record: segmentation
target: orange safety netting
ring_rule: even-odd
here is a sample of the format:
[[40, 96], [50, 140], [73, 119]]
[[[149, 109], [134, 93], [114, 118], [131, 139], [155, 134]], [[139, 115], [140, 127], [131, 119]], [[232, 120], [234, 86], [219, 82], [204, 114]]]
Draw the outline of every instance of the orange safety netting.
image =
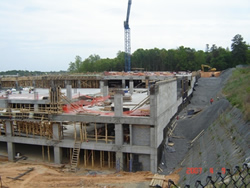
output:
[[95, 105], [99, 106], [104, 104], [102, 103], [107, 100], [111, 96], [101, 97], [93, 97], [82, 95], [88, 99], [89, 100], [81, 100], [67, 104], [63, 106], [63, 110], [65, 113], [69, 113], [76, 112], [85, 111], [89, 113], [93, 112], [89, 110], [85, 109], [87, 108], [83, 108], [84, 106], [87, 107], [93, 107]]
[[175, 74], [172, 72], [104, 72], [104, 75], [107, 76], [172, 76]]
[[[91, 109], [91, 107], [96, 106], [104, 106], [103, 102], [110, 98], [110, 96], [102, 97], [93, 97], [85, 95], [81, 95], [81, 97], [84, 97], [88, 100], [81, 100], [67, 104], [64, 105], [63, 108], [64, 113], [71, 113], [83, 114], [87, 113], [100, 115], [109, 116], [114, 116], [114, 112], [108, 112], [95, 110]], [[125, 116], [150, 116], [150, 107], [148, 106], [144, 106], [140, 108], [132, 111], [129, 111], [123, 112], [124, 117]]]
[[148, 105], [149, 106], [144, 106], [135, 110], [131, 111], [128, 111], [124, 112], [124, 115], [133, 116], [150, 116], [150, 106]]

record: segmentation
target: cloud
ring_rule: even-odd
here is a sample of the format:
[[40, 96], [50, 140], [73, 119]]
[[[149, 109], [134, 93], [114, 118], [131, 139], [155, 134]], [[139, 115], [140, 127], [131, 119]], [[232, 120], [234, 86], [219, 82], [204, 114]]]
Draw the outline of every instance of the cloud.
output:
[[[3, 70], [26, 68], [32, 70], [66, 70], [70, 61], [74, 61], [75, 56], [79, 55], [84, 59], [93, 54], [97, 54], [104, 58], [108, 57], [113, 58], [119, 50], [124, 50], [124, 35], [123, 22], [126, 18], [128, 0], [111, 0], [107, 1], [99, 0], [55, 0], [51, 1], [47, 0], [24, 0], [20, 1], [16, 0], [9, 0], [0, 2], [0, 60]], [[239, 33], [243, 36], [245, 41], [249, 43], [250, 39], [249, 33], [250, 27], [250, 4], [248, 0], [235, 1], [215, 0], [206, 1], [190, 0], [191, 1], [181, 0], [172, 1], [160, 0], [155, 1], [149, 0], [132, 0], [130, 16], [131, 40], [131, 44], [132, 52], [139, 48], [176, 48], [181, 45], [188, 46], [192, 48], [204, 50], [206, 44], [221, 46], [225, 48], [230, 47], [233, 36]]]

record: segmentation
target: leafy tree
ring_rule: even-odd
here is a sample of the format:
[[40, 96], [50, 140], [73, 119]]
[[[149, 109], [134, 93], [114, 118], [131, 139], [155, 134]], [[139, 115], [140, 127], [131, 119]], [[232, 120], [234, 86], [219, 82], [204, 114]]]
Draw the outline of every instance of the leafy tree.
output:
[[115, 60], [115, 65], [113, 70], [116, 71], [123, 71], [125, 66], [125, 52], [118, 51], [117, 56], [114, 60]]
[[68, 71], [71, 72], [75, 73], [80, 72], [81, 72], [81, 69], [80, 69], [82, 62], [82, 60], [80, 56], [76, 56], [75, 58], [75, 62], [70, 62], [69, 65]]
[[[236, 35], [233, 40], [232, 51], [230, 51], [221, 47], [217, 47], [215, 43], [209, 49], [209, 44], [206, 44], [205, 52], [201, 50], [197, 51], [192, 48], [181, 46], [176, 49], [168, 49], [170, 50], [156, 48], [150, 49], [139, 49], [134, 52], [131, 56], [131, 68], [143, 68], [147, 71], [175, 71], [188, 70], [192, 71], [199, 70], [202, 64], [206, 64], [216, 68], [218, 70], [223, 70], [227, 68], [232, 67], [240, 63], [242, 64], [249, 63], [250, 65], [250, 50], [240, 35]], [[75, 62], [70, 62], [68, 70], [71, 72], [92, 72], [96, 71], [100, 72], [105, 71], [123, 71], [125, 66], [125, 52], [118, 51], [117, 56], [113, 59], [101, 59], [99, 55], [91, 55], [83, 61], [81, 59], [79, 56], [76, 56]]]
[[243, 41], [243, 37], [239, 34], [237, 34], [237, 36], [236, 34], [232, 40], [233, 43], [231, 44], [232, 54], [233, 61], [234, 65], [242, 64], [246, 64], [247, 62], [247, 55], [248, 47], [245, 41]]

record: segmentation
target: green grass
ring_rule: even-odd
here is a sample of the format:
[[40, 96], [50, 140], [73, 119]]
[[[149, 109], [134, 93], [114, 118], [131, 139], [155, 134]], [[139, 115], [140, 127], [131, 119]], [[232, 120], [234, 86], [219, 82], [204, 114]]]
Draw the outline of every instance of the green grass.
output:
[[243, 112], [245, 120], [249, 121], [250, 119], [250, 68], [237, 68], [233, 73], [231, 77], [227, 83], [223, 90], [223, 92], [232, 105], [238, 107]]

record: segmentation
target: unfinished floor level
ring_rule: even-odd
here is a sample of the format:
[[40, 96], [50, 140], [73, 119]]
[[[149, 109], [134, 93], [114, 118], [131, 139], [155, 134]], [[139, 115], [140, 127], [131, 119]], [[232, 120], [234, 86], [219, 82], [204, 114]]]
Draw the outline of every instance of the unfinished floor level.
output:
[[[3, 146], [0, 152], [7, 155], [10, 161], [16, 160], [19, 154], [24, 154], [28, 157], [34, 156], [48, 162], [59, 164], [67, 164], [70, 170], [74, 171], [80, 168], [95, 168], [95, 167], [129, 171], [148, 171], [157, 172], [159, 160], [161, 156], [161, 147], [164, 142], [165, 135], [169, 124], [171, 120], [192, 94], [197, 77], [197, 75], [187, 73], [179, 75], [159, 75], [147, 76], [147, 88], [136, 89], [134, 85], [136, 80], [142, 82], [146, 77], [134, 76], [108, 75], [102, 78], [98, 84], [100, 88], [85, 90], [87, 89], [72, 88], [72, 85], [67, 85], [65, 90], [58, 85], [52, 84], [50, 89], [43, 89], [35, 88], [33, 92], [24, 91], [2, 96], [0, 100], [0, 144]], [[111, 87], [112, 80], [116, 83], [121, 83], [121, 87]]]

